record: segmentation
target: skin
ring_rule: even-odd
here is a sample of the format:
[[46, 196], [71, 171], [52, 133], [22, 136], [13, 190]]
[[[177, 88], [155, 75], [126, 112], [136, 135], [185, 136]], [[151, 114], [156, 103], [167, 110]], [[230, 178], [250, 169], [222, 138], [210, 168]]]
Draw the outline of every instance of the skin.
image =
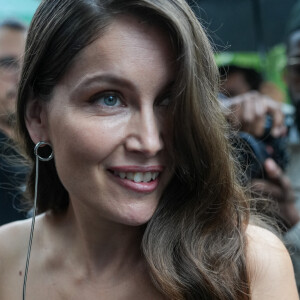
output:
[[[171, 176], [167, 147], [169, 134], [172, 125], [167, 121], [166, 103], [168, 86], [174, 79], [174, 68], [172, 50], [164, 34], [157, 28], [148, 25], [131, 16], [123, 16], [115, 19], [106, 34], [84, 49], [56, 87], [49, 106], [33, 101], [28, 105], [27, 126], [34, 142], [42, 139], [52, 143], [58, 172], [70, 195], [70, 206], [65, 214], [55, 216], [49, 212], [38, 217], [32, 249], [29, 277], [27, 284], [27, 299], [35, 300], [45, 298], [52, 300], [69, 299], [165, 299], [152, 284], [148, 274], [146, 265], [140, 251], [142, 227], [153, 214], [161, 194]], [[249, 263], [261, 268], [250, 273], [250, 277], [259, 279], [253, 283], [253, 293], [265, 295], [264, 283], [273, 284], [266, 299], [297, 299], [291, 264], [285, 248], [277, 238], [267, 231], [257, 228], [254, 234], [249, 226]], [[0, 241], [5, 241], [0, 248], [0, 298], [4, 300], [20, 299], [30, 225], [30, 220], [4, 225], [0, 230]], [[151, 192], [134, 191], [119, 184], [109, 171], [113, 165], [159, 165], [168, 166], [160, 173], [158, 186]], [[103, 91], [118, 90], [125, 105], [111, 108], [103, 107], [103, 99], [92, 102], [86, 99]], [[85, 79], [103, 72], [117, 74], [130, 85], [103, 82], [99, 77], [92, 85], [86, 86]], [[270, 264], [260, 257], [262, 253], [268, 254]], [[284, 278], [277, 272], [284, 270]], [[252, 299], [263, 299], [259, 296]]]
[[267, 230], [256, 226], [248, 226], [247, 232], [248, 238], [247, 260], [250, 273], [252, 293], [252, 300], [298, 300], [299, 298], [296, 286], [291, 259], [286, 249], [280, 240], [274, 235]]
[[[19, 68], [4, 68], [0, 66], [0, 130], [4, 132], [8, 136], [12, 137], [12, 129], [9, 124], [9, 115], [15, 112], [15, 107], [17, 87], [18, 80], [19, 74]], [[7, 57], [11, 57], [18, 61], [22, 56], [24, 51], [26, 34], [24, 31], [20, 31], [3, 27], [4, 28], [0, 28], [0, 59]]]
[[286, 134], [286, 128], [284, 124], [284, 117], [281, 108], [281, 104], [267, 96], [255, 91], [250, 91], [231, 98], [229, 98], [223, 101], [225, 105], [224, 112], [231, 125], [237, 130], [244, 131], [258, 138], [264, 134], [265, 128], [266, 117], [268, 114], [272, 116], [273, 121], [271, 131], [272, 136], [279, 137]]

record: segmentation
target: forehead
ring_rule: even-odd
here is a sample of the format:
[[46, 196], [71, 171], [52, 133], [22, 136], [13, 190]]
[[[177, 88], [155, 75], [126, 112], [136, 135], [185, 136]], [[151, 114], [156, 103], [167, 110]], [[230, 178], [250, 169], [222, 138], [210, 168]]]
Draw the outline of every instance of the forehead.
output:
[[300, 30], [298, 30], [291, 35], [289, 39], [289, 47], [288, 56], [300, 56]]
[[4, 28], [0, 28], [0, 57], [7, 56], [19, 56], [23, 53], [25, 46], [26, 32], [3, 27]]
[[138, 68], [139, 64], [143, 68], [147, 67], [141, 74], [142, 77], [153, 67], [159, 67], [154, 64], [159, 64], [160, 70], [165, 69], [168, 74], [170, 71], [170, 65], [175, 61], [174, 52], [170, 40], [163, 30], [156, 25], [149, 24], [133, 16], [127, 15], [122, 15], [115, 18], [110, 24], [105, 32], [91, 44], [87, 46], [76, 56], [71, 65], [63, 77], [63, 81], [67, 78], [79, 79], [86, 74], [97, 72], [99, 68], [103, 71], [111, 71], [120, 75], [129, 76], [131, 70]]

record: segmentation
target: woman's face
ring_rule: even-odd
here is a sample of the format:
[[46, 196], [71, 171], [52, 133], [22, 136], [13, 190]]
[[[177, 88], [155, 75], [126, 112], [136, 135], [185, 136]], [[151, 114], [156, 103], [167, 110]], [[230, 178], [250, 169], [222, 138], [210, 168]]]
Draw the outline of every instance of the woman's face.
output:
[[103, 36], [88, 46], [80, 53], [54, 90], [52, 100], [43, 107], [45, 128], [44, 136], [53, 146], [57, 171], [62, 182], [69, 194], [72, 205], [77, 211], [88, 212], [92, 210], [106, 220], [129, 225], [140, 225], [148, 221], [154, 213], [160, 197], [171, 177], [171, 163], [165, 145], [169, 143], [171, 127], [168, 109], [169, 96], [175, 73], [174, 54], [168, 39], [157, 27], [146, 24], [133, 17], [121, 16], [114, 21]]

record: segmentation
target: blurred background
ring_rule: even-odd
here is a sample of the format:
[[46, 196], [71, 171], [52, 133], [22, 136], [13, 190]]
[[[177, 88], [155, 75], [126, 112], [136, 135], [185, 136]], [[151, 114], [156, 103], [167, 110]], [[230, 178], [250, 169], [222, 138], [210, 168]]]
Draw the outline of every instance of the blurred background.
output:
[[208, 32], [212, 38], [216, 48], [220, 51], [265, 51], [278, 44], [283, 42], [285, 34], [285, 26], [292, 7], [298, 0], [228, 0], [224, 1], [216, 0], [196, 0], [198, 1], [189, 0], [189, 3], [193, 8], [200, 20], [206, 25]]
[[24, 22], [24, 23], [29, 24], [32, 17], [35, 11], [38, 6], [40, 1], [38, 0], [0, 0], [0, 21], [7, 18], [15, 18]]
[[279, 91], [282, 95], [277, 97], [279, 101], [290, 102], [283, 78], [282, 79], [286, 63], [285, 47], [284, 45], [286, 38], [286, 26], [290, 17], [291, 10], [297, 0], [219, 0], [187, 0], [199, 19], [205, 27], [215, 49], [217, 62], [219, 66], [225, 66], [232, 65], [245, 68], [250, 68], [262, 74], [264, 80], [275, 84]]
[[[216, 47], [220, 51], [265, 51], [278, 44], [283, 42], [284, 38], [285, 25], [292, 7], [298, 0], [188, 0], [188, 2], [207, 29]], [[0, 0], [1, 7], [0, 14], [0, 21], [6, 18], [14, 17], [20, 19], [28, 25], [40, 1], [41, 0]]]

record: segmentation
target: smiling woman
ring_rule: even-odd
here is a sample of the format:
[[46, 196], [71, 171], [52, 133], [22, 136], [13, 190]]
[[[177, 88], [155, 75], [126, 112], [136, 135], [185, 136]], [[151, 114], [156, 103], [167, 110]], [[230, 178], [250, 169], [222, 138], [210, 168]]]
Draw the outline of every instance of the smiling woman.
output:
[[[248, 201], [237, 181], [235, 168], [227, 138], [226, 125], [217, 100], [218, 75], [210, 45], [201, 26], [184, 0], [43, 0], [35, 15], [29, 31], [18, 99], [18, 132], [25, 151], [34, 167], [27, 186], [30, 204], [35, 206], [38, 214], [32, 245], [30, 266], [28, 270], [30, 251], [26, 261], [26, 251], [31, 221], [10, 224], [0, 229], [0, 257], [0, 299], [20, 299], [23, 284], [23, 299], [96, 299], [283, 299], [283, 294], [289, 299], [297, 299], [291, 264], [285, 249], [278, 239], [267, 231], [249, 224]], [[38, 162], [43, 158], [41, 145], [49, 145], [55, 159]]]
[[[159, 199], [171, 176], [171, 166], [165, 151], [164, 142], [169, 138], [167, 122], [168, 105], [161, 105], [167, 87], [174, 79], [174, 57], [170, 43], [164, 34], [155, 25], [143, 24], [135, 17], [124, 15], [115, 18], [106, 30], [102, 37], [97, 39], [81, 51], [76, 59], [54, 89], [50, 102], [29, 101], [27, 108], [28, 115], [27, 126], [34, 144], [41, 140], [51, 141], [55, 154], [55, 165], [61, 181], [68, 193], [72, 206], [93, 207], [106, 221], [112, 219], [116, 222], [131, 225], [141, 225], [148, 221], [153, 214]], [[140, 179], [151, 176], [155, 179], [145, 182]]]

